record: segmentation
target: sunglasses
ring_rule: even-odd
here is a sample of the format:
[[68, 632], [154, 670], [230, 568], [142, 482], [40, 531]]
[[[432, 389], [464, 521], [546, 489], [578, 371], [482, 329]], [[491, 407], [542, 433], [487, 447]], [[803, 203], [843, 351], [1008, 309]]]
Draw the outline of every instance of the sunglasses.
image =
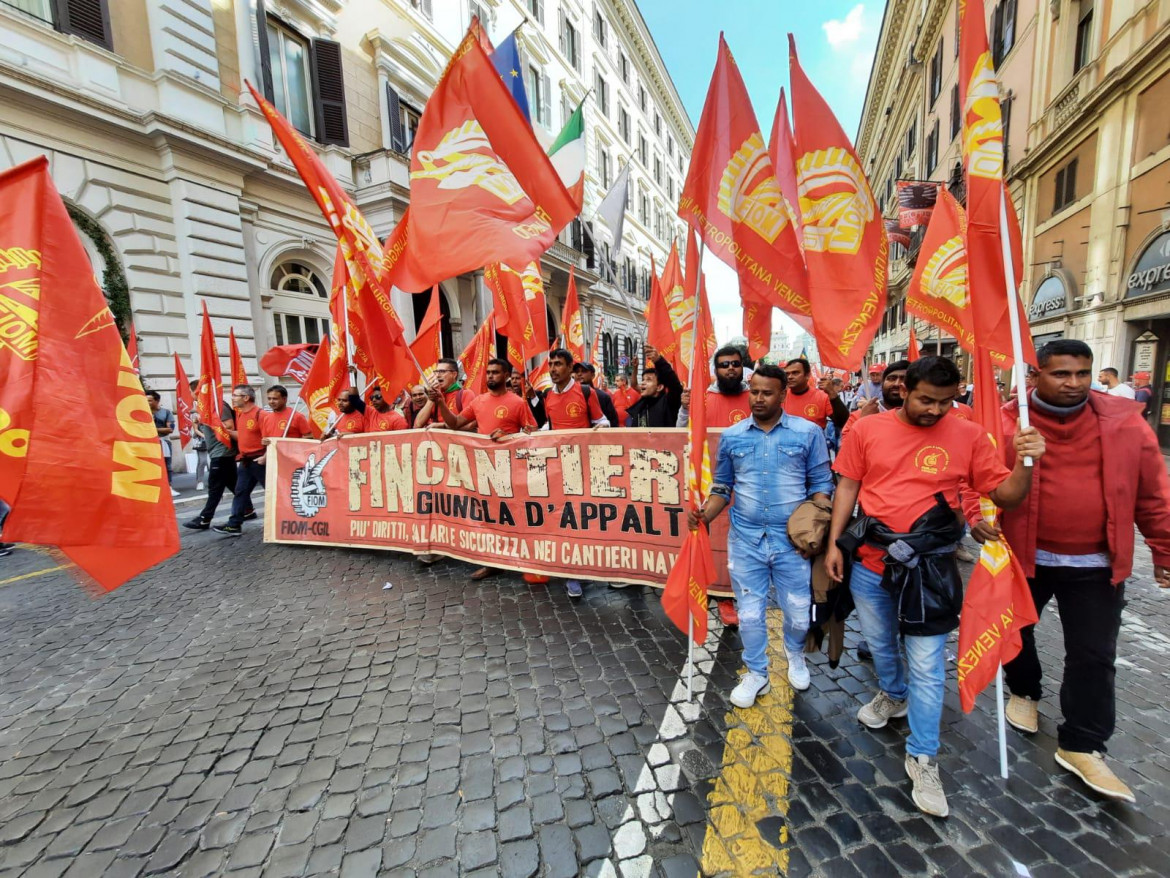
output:
[[716, 367], [721, 368], [742, 368], [742, 361], [716, 361]]

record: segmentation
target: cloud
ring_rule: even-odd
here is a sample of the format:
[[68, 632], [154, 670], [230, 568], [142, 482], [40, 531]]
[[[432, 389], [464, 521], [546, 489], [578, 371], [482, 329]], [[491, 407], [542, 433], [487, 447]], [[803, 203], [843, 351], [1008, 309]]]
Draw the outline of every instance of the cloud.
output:
[[822, 25], [829, 45], [835, 50], [846, 48], [858, 41], [864, 29], [864, 4], [859, 4], [852, 8], [842, 20], [828, 20]]

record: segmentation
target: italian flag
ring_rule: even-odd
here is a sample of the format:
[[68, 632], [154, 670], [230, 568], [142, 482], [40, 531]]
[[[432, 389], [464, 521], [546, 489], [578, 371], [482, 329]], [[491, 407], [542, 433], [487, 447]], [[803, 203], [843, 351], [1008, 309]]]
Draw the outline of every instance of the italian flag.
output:
[[556, 139], [548, 149], [548, 154], [554, 167], [579, 209], [583, 204], [585, 163], [585, 134], [583, 122], [583, 102], [574, 112]]

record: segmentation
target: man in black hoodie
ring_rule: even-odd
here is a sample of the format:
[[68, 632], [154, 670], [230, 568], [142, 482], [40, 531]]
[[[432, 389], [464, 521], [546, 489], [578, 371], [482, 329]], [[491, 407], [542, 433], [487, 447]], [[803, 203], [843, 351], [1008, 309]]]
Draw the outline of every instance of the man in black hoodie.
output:
[[640, 399], [628, 409], [628, 425], [634, 427], [674, 427], [677, 421], [683, 389], [681, 382], [670, 364], [652, 346], [647, 345], [645, 349], [647, 361], [654, 365], [643, 369]]

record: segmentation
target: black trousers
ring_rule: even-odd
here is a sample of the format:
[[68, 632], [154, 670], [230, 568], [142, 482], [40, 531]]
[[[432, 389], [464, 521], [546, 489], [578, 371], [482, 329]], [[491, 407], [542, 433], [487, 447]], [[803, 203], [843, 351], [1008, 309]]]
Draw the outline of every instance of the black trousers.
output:
[[[1053, 597], [1056, 601], [1063, 629], [1065, 658], [1060, 700], [1064, 721], [1058, 728], [1059, 747], [1074, 752], [1104, 751], [1115, 726], [1115, 659], [1124, 599], [1124, 583], [1112, 586], [1110, 568], [1037, 567], [1029, 583], [1038, 614]], [[1021, 629], [1022, 649], [1018, 656], [1004, 666], [1006, 682], [1012, 694], [1038, 699], [1042, 696], [1042, 670], [1035, 644], [1033, 625]]]
[[254, 460], [245, 458], [238, 463], [234, 494], [228, 526], [238, 527], [242, 525], [244, 516], [253, 510], [251, 495], [253, 488], [258, 484], [262, 486], [265, 482], [265, 465]]
[[237, 473], [236, 462], [231, 455], [210, 459], [209, 464], [207, 485], [208, 493], [206, 502], [199, 516], [201, 520], [208, 522], [212, 520], [225, 490], [233, 491], [237, 480]]

